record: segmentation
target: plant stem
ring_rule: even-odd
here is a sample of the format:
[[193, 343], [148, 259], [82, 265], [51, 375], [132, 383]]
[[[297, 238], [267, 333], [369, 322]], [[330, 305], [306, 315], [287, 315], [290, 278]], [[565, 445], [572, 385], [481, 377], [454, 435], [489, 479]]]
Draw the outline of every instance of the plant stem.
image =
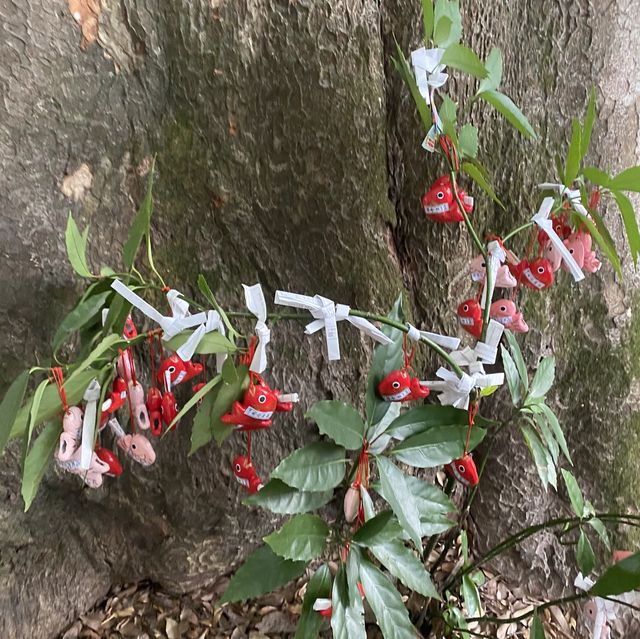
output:
[[451, 179], [452, 191], [464, 221], [466, 227], [474, 243], [485, 259], [487, 256], [487, 249], [481, 241], [466, 212], [457, 190], [457, 180], [456, 171], [451, 167], [449, 174]]
[[513, 230], [505, 236], [501, 241], [506, 242], [519, 233], [532, 227], [534, 223], [530, 221]]

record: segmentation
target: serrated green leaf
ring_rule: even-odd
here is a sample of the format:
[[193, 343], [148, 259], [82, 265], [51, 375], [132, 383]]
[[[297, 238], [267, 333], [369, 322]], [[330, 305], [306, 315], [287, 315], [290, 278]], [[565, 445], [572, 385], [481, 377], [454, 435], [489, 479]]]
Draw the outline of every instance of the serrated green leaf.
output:
[[612, 179], [609, 186], [612, 190], [640, 192], [640, 166], [634, 166], [624, 170]]
[[363, 560], [360, 565], [360, 577], [367, 601], [373, 611], [385, 639], [415, 639], [416, 631], [409, 619], [408, 612], [398, 592], [384, 575], [367, 560]]
[[610, 552], [611, 546], [609, 536], [605, 525], [600, 519], [596, 517], [589, 518], [587, 522], [596, 532], [605, 546]]
[[41, 481], [52, 458], [62, 429], [61, 420], [55, 420], [57, 421], [48, 423], [38, 436], [31, 447], [24, 462], [24, 466], [21, 490], [26, 512], [30, 507], [36, 494]]
[[516, 364], [508, 350], [501, 344], [501, 349], [504, 371], [511, 397], [513, 405], [517, 407], [519, 406], [522, 399], [523, 390]]
[[544, 628], [539, 616], [536, 614], [533, 618], [529, 636], [529, 639], [546, 639], [545, 634]]
[[504, 205], [497, 196], [493, 188], [480, 169], [476, 165], [469, 162], [463, 162], [461, 168], [491, 199], [504, 209]]
[[[464, 451], [468, 428], [464, 426], [437, 426], [405, 439], [389, 453], [399, 460], [409, 465], [420, 468], [432, 468], [447, 464], [463, 455]], [[470, 437], [468, 451], [473, 450], [484, 438], [486, 431], [478, 426], [474, 426]]]
[[410, 490], [403, 473], [390, 461], [384, 457], [377, 457], [377, 464], [380, 477], [380, 481], [385, 498], [391, 507], [401, 525], [410, 536], [415, 544], [416, 548], [420, 549], [422, 544], [421, 539], [421, 526], [419, 513], [416, 502]]
[[552, 387], [555, 375], [555, 356], [546, 356], [541, 359], [539, 363], [530, 387], [527, 399], [532, 398], [540, 398], [545, 397], [550, 388]]
[[516, 339], [512, 331], [505, 331], [504, 334], [506, 337], [509, 347], [510, 353], [515, 363], [521, 383], [526, 394], [528, 391], [529, 386], [527, 369], [522, 352]]
[[[204, 335], [196, 348], [195, 353], [200, 354], [232, 353], [237, 350], [234, 344], [225, 336], [216, 331], [212, 331]], [[167, 350], [175, 352], [178, 349], [190, 338], [194, 331], [192, 330], [185, 330], [168, 341], [162, 343]]]
[[409, 89], [421, 119], [425, 134], [429, 131], [432, 125], [432, 118], [431, 111], [425, 100], [422, 96], [417, 86], [415, 77], [402, 51], [396, 41], [396, 48], [397, 56], [392, 59], [395, 67], [403, 79]]
[[150, 233], [150, 222], [153, 210], [153, 199], [152, 192], [155, 167], [155, 157], [152, 162], [148, 176], [146, 192], [131, 226], [127, 240], [123, 248], [123, 263], [127, 269], [131, 269], [135, 261], [135, 258], [143, 238]]
[[444, 132], [451, 138], [457, 147], [457, 136], [456, 132], [457, 120], [457, 105], [449, 96], [445, 95], [442, 100], [441, 106], [439, 110], [439, 114], [442, 124]]
[[338, 485], [344, 477], [346, 463], [345, 450], [341, 447], [329, 442], [314, 442], [295, 451], [280, 463], [272, 473], [271, 477], [279, 479], [291, 486], [302, 490], [313, 491], [319, 488], [329, 489]]
[[526, 444], [530, 451], [532, 456], [539, 476], [545, 490], [550, 479], [549, 462], [553, 460], [547, 454], [546, 449], [533, 429], [528, 425], [524, 425], [520, 427]]
[[315, 403], [305, 415], [315, 421], [320, 432], [328, 436], [336, 443], [349, 450], [357, 450], [362, 447], [366, 426], [360, 415], [352, 405], [343, 402], [327, 400], [322, 400]]
[[583, 575], [589, 575], [593, 570], [595, 563], [595, 556], [590, 541], [582, 529], [576, 546], [576, 560], [579, 568]]
[[472, 580], [468, 574], [463, 575], [461, 589], [466, 609], [469, 617], [478, 617], [481, 613], [481, 601], [477, 586]]
[[584, 498], [577, 482], [572, 473], [562, 468], [561, 471], [574, 512], [579, 517], [583, 517], [585, 508]]
[[334, 490], [316, 491], [301, 491], [284, 483], [278, 479], [271, 479], [262, 489], [255, 494], [244, 499], [243, 504], [259, 506], [278, 514], [296, 514], [316, 510], [330, 501]]
[[640, 252], [640, 232], [632, 203], [626, 195], [619, 191], [611, 191], [614, 197], [618, 206], [624, 225], [626, 235], [633, 261], [636, 266]]
[[582, 130], [581, 153], [582, 158], [586, 157], [590, 144], [592, 131], [596, 113], [596, 94], [595, 87], [592, 87], [585, 117], [584, 125]]
[[640, 551], [616, 563], [607, 569], [604, 574], [600, 577], [590, 591], [592, 595], [604, 597], [617, 595], [629, 592], [640, 587]]
[[[8, 388], [0, 405], [0, 453], [2, 453], [11, 435], [14, 424], [16, 421], [23, 401], [29, 378], [29, 370], [25, 370], [19, 374]], [[25, 418], [29, 415], [27, 411]]]
[[86, 257], [86, 235], [81, 235], [77, 225], [70, 211], [69, 213], [65, 233], [65, 241], [68, 259], [75, 272], [82, 277], [89, 278], [93, 277], [88, 265]]
[[502, 76], [502, 55], [500, 49], [495, 47], [491, 49], [484, 66], [487, 72], [487, 75], [481, 82], [478, 89], [477, 94], [487, 91], [493, 91], [497, 90], [501, 82]]
[[582, 129], [578, 120], [573, 120], [572, 127], [572, 134], [566, 160], [564, 176], [565, 183], [570, 189], [578, 174], [582, 157]]
[[426, 44], [432, 39], [434, 28], [434, 15], [433, 0], [422, 0], [423, 25], [424, 27], [424, 38]]
[[169, 429], [176, 424], [195, 406], [207, 395], [212, 391], [214, 387], [220, 383], [222, 379], [221, 375], [217, 375], [206, 383], [205, 385], [195, 393], [192, 396], [183, 406], [176, 416], [169, 425], [168, 428]]
[[478, 132], [477, 128], [470, 124], [465, 124], [460, 130], [458, 140], [458, 149], [462, 158], [476, 158], [478, 151]]
[[206, 445], [213, 439], [212, 422], [212, 411], [216, 397], [216, 393], [212, 392], [205, 396], [193, 420], [191, 435], [191, 447], [188, 455], [193, 454], [202, 447]]
[[582, 171], [582, 175], [593, 184], [604, 187], [608, 187], [611, 180], [611, 177], [604, 171], [596, 167], [585, 167]]
[[331, 625], [334, 639], [366, 639], [366, 634], [363, 613], [352, 604], [357, 594], [350, 595], [345, 566], [341, 565], [334, 581], [332, 593], [332, 608]]
[[[445, 48], [460, 41], [462, 33], [462, 23], [458, 0], [436, 0], [434, 10], [434, 20], [436, 26], [434, 32], [434, 41], [436, 45]], [[439, 23], [446, 18], [451, 23], [448, 27]], [[440, 32], [436, 35], [437, 31], [440, 25]]]
[[506, 120], [524, 136], [534, 139], [536, 138], [536, 134], [525, 116], [509, 97], [497, 91], [484, 91], [478, 95], [501, 113]]
[[327, 524], [317, 515], [300, 514], [293, 517], [277, 531], [265, 537], [264, 540], [275, 553], [286, 559], [297, 561], [308, 561], [321, 555], [324, 550], [329, 532]]
[[390, 573], [401, 581], [404, 585], [412, 590], [430, 598], [440, 599], [438, 592], [423, 564], [413, 551], [408, 548], [399, 539], [395, 539], [372, 545], [370, 551]]
[[445, 65], [462, 71], [480, 79], [486, 78], [488, 74], [482, 62], [474, 51], [467, 47], [461, 44], [452, 44], [447, 46], [440, 63]]
[[[403, 439], [430, 429], [435, 426], [460, 425], [468, 424], [468, 412], [451, 406], [443, 406], [435, 404], [429, 404], [408, 410], [391, 423], [386, 432], [397, 439]], [[482, 426], [487, 421], [478, 416], [476, 424]]]
[[299, 620], [294, 639], [316, 639], [323, 620], [321, 615], [317, 612], [313, 610], [313, 605], [318, 598], [330, 598], [332, 588], [330, 571], [327, 565], [321, 565], [311, 578], [307, 586], [302, 606], [301, 614]]
[[384, 543], [399, 537], [402, 531], [401, 527], [391, 510], [387, 510], [376, 515], [359, 528], [352, 538], [353, 542], [364, 547], [368, 547], [377, 544]]
[[250, 554], [243, 565], [237, 570], [217, 604], [244, 600], [255, 597], [274, 590], [279, 587], [300, 576], [304, 571], [307, 562], [287, 560], [275, 554], [267, 545], [263, 545]]
[[107, 291], [90, 297], [77, 304], [72, 310], [63, 320], [59, 326], [53, 339], [52, 346], [53, 352], [57, 351], [61, 344], [71, 335], [86, 325], [100, 319], [100, 312], [112, 292]]

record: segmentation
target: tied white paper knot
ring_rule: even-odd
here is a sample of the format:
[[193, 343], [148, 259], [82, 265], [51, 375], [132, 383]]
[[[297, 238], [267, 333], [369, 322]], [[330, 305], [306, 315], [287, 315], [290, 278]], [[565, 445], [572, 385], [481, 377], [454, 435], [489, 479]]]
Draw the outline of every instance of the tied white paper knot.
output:
[[446, 82], [448, 78], [448, 74], [444, 73], [446, 66], [440, 63], [446, 49], [440, 48], [426, 49], [425, 46], [411, 52], [411, 60], [418, 89], [426, 101], [428, 105], [432, 103], [431, 94], [432, 90], [442, 87]]
[[86, 402], [83, 419], [81, 449], [80, 469], [88, 470], [91, 464], [94, 447], [94, 438], [97, 414], [97, 406], [101, 393], [101, 388], [97, 379], [93, 379], [84, 392], [83, 399]]
[[407, 333], [408, 338], [415, 342], [421, 341], [421, 338], [425, 338], [448, 350], [454, 350], [458, 348], [461, 340], [458, 338], [425, 331], [421, 331], [411, 324], [407, 323], [408, 332]]
[[582, 203], [580, 191], [567, 188], [564, 184], [552, 183], [542, 183], [537, 186], [542, 190], [550, 190], [556, 192], [561, 197], [566, 199], [574, 210], [579, 214], [585, 217], [588, 217], [588, 212]]
[[[585, 277], [580, 267], [553, 228], [553, 223], [549, 218], [552, 209], [554, 204], [554, 199], [551, 197], [546, 197], [543, 201], [537, 213], [533, 216], [532, 221], [542, 230], [546, 233], [550, 241], [562, 256], [565, 263], [576, 282], [581, 281]], [[549, 187], [554, 185], [545, 184], [539, 186]]]
[[481, 308], [485, 308], [486, 304], [491, 302], [496, 282], [499, 267], [506, 261], [506, 252], [498, 241], [494, 240], [489, 242], [487, 247], [488, 251], [487, 268], [486, 266], [487, 273], [485, 281], [491, 284], [483, 286], [483, 293], [481, 303]]
[[477, 358], [486, 364], [494, 364], [497, 357], [497, 349], [504, 331], [504, 325], [494, 320], [490, 320], [484, 342], [477, 342], [474, 349]]
[[340, 349], [337, 326], [337, 322], [345, 320], [367, 334], [375, 340], [384, 344], [390, 344], [392, 340], [365, 318], [358, 317], [350, 315], [350, 307], [342, 304], [336, 304], [331, 300], [320, 295], [310, 296], [281, 291], [276, 291], [275, 298], [275, 303], [279, 305], [304, 309], [308, 311], [316, 319], [305, 327], [305, 334], [312, 334], [324, 328], [328, 359], [334, 361], [340, 359]]
[[[615, 602], [598, 597], [594, 597], [593, 601], [596, 607], [596, 615], [593, 624], [591, 639], [604, 639], [609, 637], [609, 633], [604, 633], [609, 621], [614, 621], [617, 617], [615, 609]], [[579, 572], [574, 582], [574, 586], [580, 590], [587, 592], [592, 588], [595, 582], [588, 577], [585, 577]]]
[[251, 371], [261, 374], [266, 369], [267, 361], [266, 347], [270, 340], [270, 330], [266, 324], [267, 316], [267, 308], [265, 298], [260, 283], [251, 286], [243, 285], [245, 296], [246, 305], [249, 310], [257, 319], [255, 326], [255, 333], [258, 339], [256, 347], [250, 367]]

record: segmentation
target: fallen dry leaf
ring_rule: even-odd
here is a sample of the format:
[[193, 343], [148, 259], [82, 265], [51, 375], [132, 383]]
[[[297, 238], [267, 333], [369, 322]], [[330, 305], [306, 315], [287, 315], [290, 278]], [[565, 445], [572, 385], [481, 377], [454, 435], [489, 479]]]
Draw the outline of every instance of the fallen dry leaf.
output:
[[101, 12], [101, 8], [99, 0], [68, 0], [69, 11], [81, 28], [82, 36], [80, 43], [80, 48], [85, 51], [92, 43], [96, 41], [98, 34], [98, 19]]

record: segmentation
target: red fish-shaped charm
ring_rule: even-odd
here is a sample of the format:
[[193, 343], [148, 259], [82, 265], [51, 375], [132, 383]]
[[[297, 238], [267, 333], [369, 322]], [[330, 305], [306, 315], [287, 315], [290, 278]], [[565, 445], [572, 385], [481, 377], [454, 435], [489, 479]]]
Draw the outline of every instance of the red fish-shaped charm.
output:
[[465, 486], [472, 487], [477, 485], [479, 481], [478, 473], [474, 461], [470, 454], [467, 454], [459, 459], [453, 461], [445, 466], [446, 471], [450, 473], [457, 480]]
[[463, 302], [459, 305], [457, 310], [458, 320], [462, 328], [478, 339], [481, 337], [483, 320], [482, 322], [482, 309], [478, 301], [474, 299], [470, 299]]
[[530, 262], [525, 259], [511, 267], [515, 275], [524, 285], [533, 290], [542, 290], [548, 288], [553, 282], [553, 268], [551, 263], [546, 258], [540, 258]]
[[249, 458], [245, 456], [237, 456], [233, 462], [233, 472], [238, 483], [242, 485], [249, 494], [255, 494], [264, 486]]
[[109, 417], [123, 406], [126, 400], [127, 392], [127, 385], [124, 379], [118, 377], [113, 381], [112, 391], [102, 405], [102, 410], [100, 422], [100, 428], [104, 427]]
[[165, 386], [165, 375], [168, 374], [172, 387], [189, 380], [203, 372], [203, 368], [202, 364], [194, 363], [190, 361], [185, 362], [175, 353], [164, 359], [161, 363], [157, 375], [157, 380], [160, 386]]
[[[422, 196], [422, 204], [426, 217], [431, 220], [436, 222], [451, 223], [463, 221], [463, 216], [454, 195], [450, 177], [446, 175], [440, 177], [435, 181], [427, 192]], [[457, 192], [460, 200], [466, 213], [471, 213], [473, 209], [473, 198], [469, 196], [463, 191], [458, 188]]]
[[395, 370], [388, 374], [378, 385], [378, 393], [383, 400], [389, 402], [403, 402], [426, 398], [430, 392], [429, 388], [420, 382], [419, 378], [412, 378], [406, 370]]
[[152, 435], [156, 436], [160, 436], [162, 432], [162, 393], [157, 387], [149, 387], [146, 398], [146, 406], [148, 411], [150, 427]]
[[138, 336], [138, 332], [134, 323], [130, 315], [127, 316], [123, 330], [123, 337], [128, 340], [130, 340]]
[[[169, 426], [178, 414], [179, 412], [176, 399], [173, 393], [169, 391], [162, 394], [161, 409], [162, 420], [166, 426]], [[177, 424], [174, 424], [170, 430], [174, 430]]]
[[271, 427], [273, 413], [277, 411], [286, 412], [292, 410], [292, 403], [287, 401], [281, 401], [279, 392], [271, 389], [259, 375], [253, 374], [251, 382], [243, 397], [242, 402], [235, 401], [230, 412], [221, 417], [221, 422], [235, 426], [237, 431], [248, 431], [262, 429]]
[[511, 300], [505, 299], [501, 299], [492, 303], [490, 307], [490, 317], [502, 324], [506, 329], [510, 329], [514, 332], [528, 332], [529, 328], [524, 319], [522, 313], [518, 312], [515, 303]]
[[[571, 234], [572, 230], [571, 226], [567, 223], [565, 214], [560, 215], [551, 215], [550, 219], [553, 225], [553, 229], [560, 238], [564, 240]], [[543, 230], [541, 228], [538, 232], [538, 242], [540, 246], [544, 248], [548, 242], [548, 234]]]
[[123, 472], [123, 468], [116, 454], [107, 448], [103, 448], [97, 445], [95, 449], [95, 453], [98, 459], [109, 467], [107, 475], [113, 477], [119, 477]]

